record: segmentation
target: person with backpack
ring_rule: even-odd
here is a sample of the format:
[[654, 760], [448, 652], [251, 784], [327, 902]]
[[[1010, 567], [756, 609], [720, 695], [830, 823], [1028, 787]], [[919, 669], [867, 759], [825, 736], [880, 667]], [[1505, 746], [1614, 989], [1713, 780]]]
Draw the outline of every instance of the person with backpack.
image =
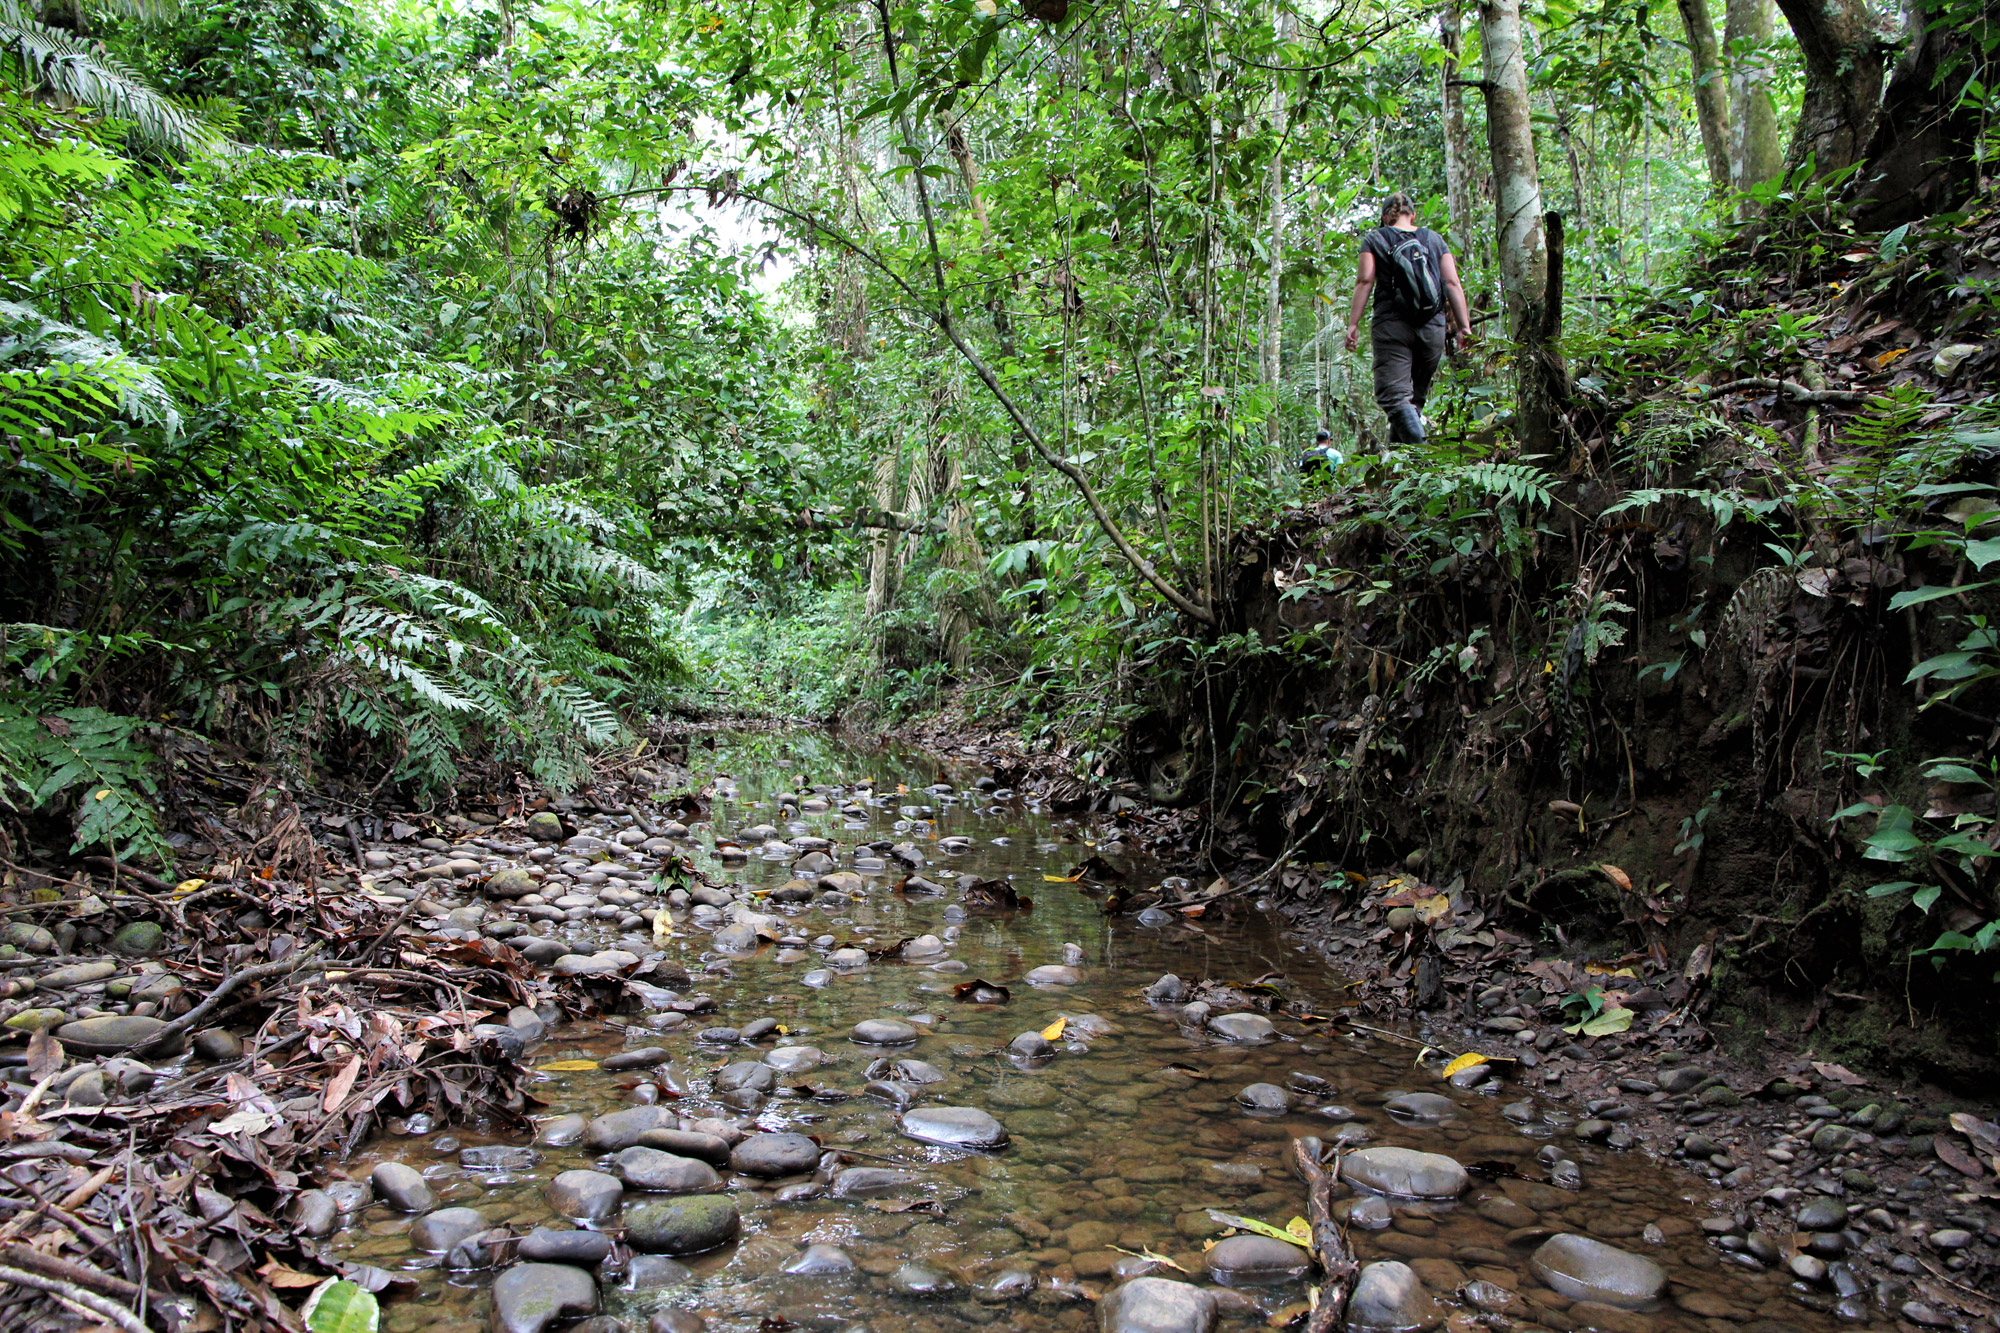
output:
[[1441, 235], [1418, 225], [1415, 204], [1407, 194], [1397, 192], [1383, 202], [1380, 226], [1364, 236], [1344, 344], [1350, 352], [1358, 347], [1362, 312], [1372, 289], [1374, 301], [1371, 342], [1375, 399], [1389, 420], [1391, 443], [1422, 443], [1426, 437], [1421, 410], [1447, 345], [1447, 319], [1453, 344], [1471, 335], [1469, 309], [1453, 255]]

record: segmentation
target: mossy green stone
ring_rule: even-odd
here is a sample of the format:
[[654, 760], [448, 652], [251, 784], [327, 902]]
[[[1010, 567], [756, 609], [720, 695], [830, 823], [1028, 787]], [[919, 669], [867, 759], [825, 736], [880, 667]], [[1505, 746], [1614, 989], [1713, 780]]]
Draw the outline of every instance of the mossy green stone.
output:
[[7, 1019], [4, 1025], [9, 1029], [28, 1032], [49, 1030], [67, 1022], [69, 1017], [65, 1010], [54, 1008], [32, 1008], [17, 1013]]
[[149, 955], [159, 950], [164, 939], [164, 930], [158, 923], [147, 921], [134, 921], [121, 928], [112, 939], [112, 946], [115, 951], [128, 955], [139, 956]]
[[715, 1249], [736, 1238], [742, 1225], [734, 1201], [723, 1195], [696, 1195], [664, 1200], [644, 1200], [626, 1203], [621, 1216], [629, 1245], [641, 1253], [690, 1254]]

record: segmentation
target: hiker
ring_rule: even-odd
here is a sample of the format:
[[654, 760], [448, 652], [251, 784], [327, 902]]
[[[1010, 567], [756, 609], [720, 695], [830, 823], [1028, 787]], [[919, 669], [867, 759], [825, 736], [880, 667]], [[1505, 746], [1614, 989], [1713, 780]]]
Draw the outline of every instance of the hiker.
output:
[[1389, 420], [1391, 443], [1422, 443], [1426, 437], [1421, 412], [1432, 380], [1447, 347], [1447, 318], [1453, 346], [1471, 334], [1469, 312], [1454, 257], [1442, 236], [1417, 224], [1415, 203], [1400, 191], [1389, 196], [1381, 208], [1381, 225], [1364, 236], [1344, 344], [1350, 352], [1358, 347], [1361, 315], [1371, 289], [1375, 290], [1371, 338], [1375, 399]]
[[1322, 428], [1316, 432], [1313, 444], [1303, 451], [1298, 462], [1301, 474], [1309, 476], [1315, 473], [1329, 473], [1343, 462], [1343, 456], [1332, 444], [1330, 430]]

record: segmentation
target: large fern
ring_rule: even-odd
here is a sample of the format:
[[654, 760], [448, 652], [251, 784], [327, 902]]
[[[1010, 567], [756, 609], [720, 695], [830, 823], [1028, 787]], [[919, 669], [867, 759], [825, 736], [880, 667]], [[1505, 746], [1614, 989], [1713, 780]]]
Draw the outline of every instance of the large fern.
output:
[[66, 707], [39, 714], [19, 699], [0, 698], [0, 805], [19, 811], [64, 812], [73, 829], [73, 852], [100, 846], [116, 856], [166, 861], [171, 855], [162, 837], [156, 806], [158, 789], [153, 756], [137, 739], [146, 722], [88, 707]]
[[0, 0], [0, 45], [17, 57], [28, 80], [44, 91], [130, 122], [139, 136], [153, 146], [185, 157], [219, 150], [227, 142], [200, 113], [155, 90], [135, 72], [97, 45], [41, 23], [16, 0]]

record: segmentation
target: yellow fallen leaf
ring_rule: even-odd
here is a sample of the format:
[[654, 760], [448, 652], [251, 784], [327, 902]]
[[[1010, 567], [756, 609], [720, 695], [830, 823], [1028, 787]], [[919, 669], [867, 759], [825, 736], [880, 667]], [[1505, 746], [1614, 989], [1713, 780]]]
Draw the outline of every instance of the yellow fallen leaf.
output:
[[1295, 1216], [1287, 1222], [1285, 1228], [1286, 1232], [1295, 1237], [1302, 1243], [1309, 1244], [1311, 1239], [1311, 1227], [1307, 1220], [1299, 1216]]
[[1626, 871], [1619, 867], [1608, 863], [1600, 863], [1596, 868], [1619, 889], [1626, 892], [1631, 892], [1633, 887], [1630, 877]]
[[1596, 976], [1606, 976], [1632, 978], [1636, 980], [1636, 974], [1632, 968], [1628, 966], [1614, 968], [1611, 964], [1595, 962], [1587, 962], [1585, 966], [1586, 974]]
[[1450, 1062], [1441, 1073], [1441, 1077], [1448, 1078], [1465, 1069], [1487, 1063], [1487, 1058], [1483, 1055], [1476, 1052], [1469, 1052], [1459, 1056]]
[[199, 878], [195, 878], [183, 881], [176, 885], [173, 892], [176, 896], [182, 896], [193, 893], [206, 885], [207, 881]]
[[1450, 913], [1450, 902], [1447, 895], [1439, 894], [1430, 897], [1417, 899], [1412, 905], [1419, 920], [1427, 924], [1434, 923]]
[[786, 1035], [790, 1035], [790, 1030], [786, 1025], [780, 1024], [775, 1029], [778, 1034], [782, 1036]]
[[1059, 1016], [1056, 1020], [1042, 1030], [1041, 1035], [1044, 1039], [1051, 1041], [1060, 1040], [1066, 1028], [1067, 1018]]
[[1082, 878], [1081, 873], [1070, 876], [1064, 876], [1045, 873], [1043, 877], [1045, 881], [1056, 883], [1072, 883], [1079, 882]]
[[1876, 369], [1885, 369], [1911, 350], [1907, 347], [1897, 347], [1889, 350], [1875, 357], [1871, 358], [1871, 362]]
[[599, 1062], [592, 1060], [564, 1060], [537, 1067], [537, 1072], [577, 1072], [598, 1069]]

